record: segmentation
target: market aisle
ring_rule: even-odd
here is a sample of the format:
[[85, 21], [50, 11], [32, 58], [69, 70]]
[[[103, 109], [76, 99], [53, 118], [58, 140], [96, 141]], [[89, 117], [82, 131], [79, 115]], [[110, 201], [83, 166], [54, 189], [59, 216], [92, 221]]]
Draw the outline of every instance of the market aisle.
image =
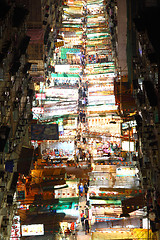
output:
[[[80, 239], [87, 240], [91, 240], [91, 233], [87, 233], [87, 234], [86, 236], [85, 231], [82, 230], [82, 227], [80, 222], [79, 232], [78, 230], [77, 235], [77, 240], [82, 240]], [[86, 197], [84, 196], [80, 198], [79, 205], [80, 213], [83, 209], [84, 211], [86, 207]]]
[[88, 233], [86, 236], [84, 231], [78, 231], [77, 238], [77, 240], [83, 240], [81, 239], [86, 240], [91, 240], [91, 233]]

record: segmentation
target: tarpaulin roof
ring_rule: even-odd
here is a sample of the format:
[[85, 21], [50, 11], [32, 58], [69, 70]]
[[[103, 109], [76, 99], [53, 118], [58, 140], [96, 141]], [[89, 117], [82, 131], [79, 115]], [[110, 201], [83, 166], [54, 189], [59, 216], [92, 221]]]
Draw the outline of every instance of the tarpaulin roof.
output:
[[30, 42], [30, 43], [34, 43], [43, 42], [44, 36], [44, 30], [42, 29], [28, 29], [27, 31], [27, 35], [31, 37]]
[[146, 205], [145, 204], [144, 194], [138, 194], [140, 195], [127, 199], [123, 200], [122, 203], [122, 210], [124, 215], [132, 212], [142, 208]]
[[48, 176], [52, 175], [53, 176], [57, 176], [58, 174], [58, 176], [65, 173], [65, 169], [61, 168], [57, 168], [55, 169], [44, 169], [42, 175], [43, 176]]
[[69, 78], [74, 77], [75, 78], [79, 78], [79, 75], [77, 74], [67, 74], [69, 73], [65, 74], [67, 73], [63, 74], [65, 73], [60, 74], [62, 73], [59, 73], [55, 74], [57, 73], [52, 73], [51, 76], [54, 77], [60, 78], [59, 77], [65, 78]]

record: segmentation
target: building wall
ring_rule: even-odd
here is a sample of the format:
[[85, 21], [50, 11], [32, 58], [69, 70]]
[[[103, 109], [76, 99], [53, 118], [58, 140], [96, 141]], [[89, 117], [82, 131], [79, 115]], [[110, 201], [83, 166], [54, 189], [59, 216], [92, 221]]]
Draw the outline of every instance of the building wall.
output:
[[127, 40], [126, 35], [127, 37], [127, 11], [126, 0], [120, 0], [118, 1], [117, 2], [117, 9], [118, 7], [117, 14], [117, 28], [118, 44], [117, 42], [118, 49], [118, 53], [117, 51], [118, 57], [118, 66], [120, 70], [122, 76], [124, 75], [128, 75], [127, 62], [127, 56], [126, 52]]
[[[10, 237], [12, 219], [15, 213], [16, 207], [16, 203], [13, 197], [16, 191], [16, 186], [18, 178], [17, 166], [23, 144], [30, 147], [29, 137], [27, 136], [29, 119], [31, 116], [31, 112], [32, 94], [30, 78], [28, 72], [30, 65], [26, 56], [26, 50], [30, 39], [26, 35], [26, 22], [28, 11], [16, 2], [16, 3], [9, 1], [0, 1], [0, 9], [3, 9], [0, 13], [0, 27], [1, 31], [0, 38], [0, 51], [1, 55], [0, 64], [1, 79], [0, 90], [0, 146], [0, 190], [0, 235], [2, 239], [8, 240]], [[8, 12], [7, 10], [5, 15], [4, 13], [4, 8], [9, 6]]]

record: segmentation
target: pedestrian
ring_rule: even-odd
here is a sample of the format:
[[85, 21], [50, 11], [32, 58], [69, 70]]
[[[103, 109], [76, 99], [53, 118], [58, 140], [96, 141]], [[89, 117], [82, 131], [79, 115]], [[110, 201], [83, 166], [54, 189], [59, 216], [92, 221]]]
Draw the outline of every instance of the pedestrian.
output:
[[82, 227], [83, 232], [84, 230], [84, 211], [83, 209], [80, 215]]
[[67, 229], [63, 232], [65, 233], [65, 237], [71, 234], [71, 230], [67, 227]]
[[82, 182], [79, 186], [79, 196], [83, 196], [83, 192], [84, 188]]
[[78, 166], [79, 160], [79, 149], [76, 149], [76, 168]]
[[82, 161], [85, 161], [85, 157], [86, 157], [85, 151], [83, 151], [82, 154]]
[[87, 219], [89, 215], [89, 209], [87, 204], [85, 207], [84, 214], [86, 217]]
[[83, 153], [81, 148], [79, 148], [79, 154], [81, 161], [83, 158]]
[[89, 204], [89, 200], [86, 201], [86, 206], [88, 206], [89, 208], [90, 202]]
[[70, 228], [72, 232], [73, 234], [75, 229], [75, 224], [76, 223], [72, 222]]
[[88, 186], [87, 182], [85, 182], [84, 187], [85, 195], [87, 199], [88, 188]]
[[25, 186], [26, 188], [26, 193], [28, 196], [30, 188], [30, 184], [27, 178], [26, 180]]
[[85, 230], [85, 234], [86, 236], [88, 232], [89, 234], [89, 220], [87, 216], [84, 220]]

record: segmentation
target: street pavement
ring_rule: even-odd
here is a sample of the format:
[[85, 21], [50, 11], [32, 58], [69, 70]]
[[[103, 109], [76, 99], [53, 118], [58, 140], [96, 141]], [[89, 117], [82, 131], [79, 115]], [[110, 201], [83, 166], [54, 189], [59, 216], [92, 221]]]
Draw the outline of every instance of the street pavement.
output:
[[86, 236], [84, 231], [78, 231], [77, 238], [77, 240], [83, 240], [81, 239], [86, 240], [91, 240], [91, 233], [87, 233], [87, 234]]
[[[80, 222], [79, 232], [78, 230], [77, 235], [77, 240], [83, 240], [81, 239], [86, 240], [91, 240], [91, 233], [87, 233], [87, 235], [86, 235], [84, 230], [83, 232], [83, 230]], [[80, 211], [85, 210], [86, 204], [86, 198], [87, 197], [84, 196], [80, 197], [79, 206]]]

